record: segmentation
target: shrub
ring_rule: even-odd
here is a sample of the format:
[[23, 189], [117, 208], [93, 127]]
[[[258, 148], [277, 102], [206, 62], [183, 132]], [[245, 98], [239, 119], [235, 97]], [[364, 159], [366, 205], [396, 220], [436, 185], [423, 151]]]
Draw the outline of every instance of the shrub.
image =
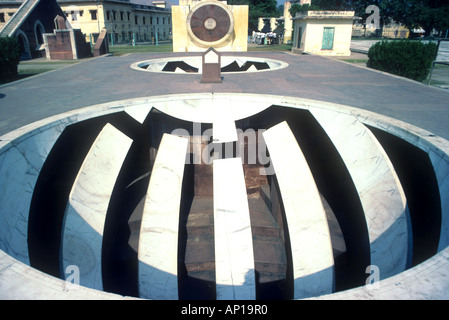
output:
[[371, 68], [383, 71], [412, 79], [418, 81], [422, 81], [426, 79], [428, 75], [436, 54], [437, 45], [431, 42], [427, 43], [417, 41], [401, 40], [399, 41], [382, 41], [375, 44], [371, 47], [368, 53], [368, 59], [367, 66]]
[[6, 82], [11, 81], [16, 79], [18, 75], [18, 66], [20, 59], [20, 48], [18, 42], [16, 38], [11, 38], [1, 37], [0, 40], [0, 82]]

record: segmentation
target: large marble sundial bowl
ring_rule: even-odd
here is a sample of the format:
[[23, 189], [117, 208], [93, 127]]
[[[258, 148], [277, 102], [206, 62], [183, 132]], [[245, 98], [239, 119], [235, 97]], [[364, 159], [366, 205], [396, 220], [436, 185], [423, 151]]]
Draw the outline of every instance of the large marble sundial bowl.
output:
[[11, 132], [0, 138], [0, 296], [5, 299], [127, 299], [132, 298], [155, 299], [400, 299], [447, 298], [449, 283], [447, 276], [449, 249], [449, 145], [447, 141], [415, 126], [371, 112], [347, 106], [293, 97], [253, 94], [204, 93], [145, 97], [96, 105], [54, 116]]

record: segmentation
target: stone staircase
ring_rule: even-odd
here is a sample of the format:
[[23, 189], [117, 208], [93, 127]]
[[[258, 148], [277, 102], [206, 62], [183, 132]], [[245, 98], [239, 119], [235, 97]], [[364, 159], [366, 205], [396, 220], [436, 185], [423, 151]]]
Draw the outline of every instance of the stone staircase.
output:
[[0, 37], [8, 37], [12, 35], [17, 27], [19, 26], [21, 21], [28, 16], [28, 15], [33, 8], [38, 4], [40, 0], [26, 0], [19, 8], [16, 12], [5, 25], [0, 31]]
[[187, 237], [185, 257], [185, 263], [187, 274], [187, 284], [196, 291], [191, 293], [191, 298], [196, 299], [215, 299], [215, 259], [214, 236], [214, 224], [213, 201], [213, 197], [195, 197], [192, 203], [191, 209], [187, 219], [186, 230], [187, 228]]
[[248, 201], [250, 213], [253, 239], [254, 257], [256, 276], [256, 286], [257, 290], [256, 295], [256, 299], [280, 299], [285, 298], [287, 282], [287, 260], [286, 251], [282, 239], [283, 231], [273, 217], [271, 213], [270, 193], [268, 185], [261, 185], [259, 193], [253, 194], [248, 197]]

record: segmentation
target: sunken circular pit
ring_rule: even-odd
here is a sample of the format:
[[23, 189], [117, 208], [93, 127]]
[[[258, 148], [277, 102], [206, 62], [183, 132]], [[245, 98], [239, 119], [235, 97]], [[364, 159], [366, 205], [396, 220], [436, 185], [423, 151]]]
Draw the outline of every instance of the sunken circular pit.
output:
[[315, 298], [338, 299], [435, 299], [445, 297], [449, 283], [445, 275], [449, 259], [449, 142], [415, 126], [365, 110], [319, 101], [284, 96], [226, 93], [205, 93], [156, 96], [101, 104], [51, 117], [6, 134], [0, 138], [0, 284], [2, 295], [14, 299], [115, 299], [132, 298], [155, 299], [292, 299]]
[[[202, 56], [185, 56], [183, 57], [175, 57], [155, 59], [137, 62], [132, 64], [131, 68], [139, 71], [184, 74], [202, 74]], [[279, 60], [254, 57], [231, 56], [221, 55], [221, 72], [227, 74], [236, 73], [263, 72], [279, 70], [288, 67], [288, 63]]]

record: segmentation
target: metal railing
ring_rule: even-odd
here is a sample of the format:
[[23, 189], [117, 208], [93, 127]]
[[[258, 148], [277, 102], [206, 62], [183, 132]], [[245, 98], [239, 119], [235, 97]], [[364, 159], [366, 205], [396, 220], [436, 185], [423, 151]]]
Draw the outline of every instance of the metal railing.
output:
[[430, 86], [432, 75], [434, 71], [435, 67], [435, 64], [438, 64], [449, 65], [449, 39], [439, 39], [438, 41], [436, 54], [435, 59], [432, 64], [432, 67], [429, 75], [428, 84]]

